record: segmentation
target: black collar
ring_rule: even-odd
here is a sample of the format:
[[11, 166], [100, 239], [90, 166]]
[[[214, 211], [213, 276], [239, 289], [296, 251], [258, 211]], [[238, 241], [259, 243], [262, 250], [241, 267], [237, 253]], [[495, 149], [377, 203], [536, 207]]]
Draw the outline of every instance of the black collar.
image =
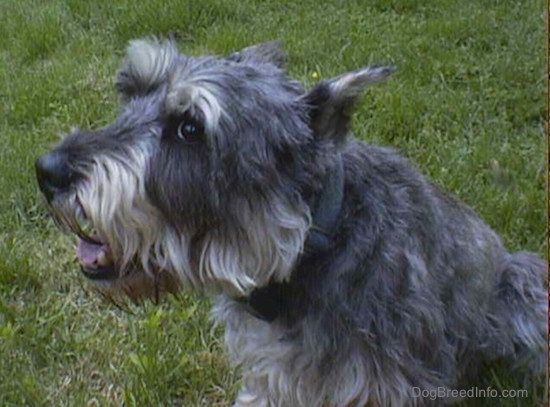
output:
[[344, 192], [344, 173], [343, 162], [340, 154], [338, 153], [334, 164], [327, 171], [323, 179], [323, 186], [312, 208], [312, 225], [306, 238], [304, 245], [304, 251], [307, 255], [325, 250], [331, 245], [334, 232], [338, 222], [343, 200]]
[[[306, 259], [328, 249], [332, 244], [342, 206], [344, 194], [344, 169], [341, 155], [337, 154], [334, 164], [328, 169], [322, 180], [322, 187], [311, 209], [312, 217], [312, 225], [309, 231], [304, 244], [304, 251], [295, 268], [299, 268], [301, 263]], [[255, 289], [249, 296], [238, 298], [239, 302], [243, 303], [251, 314], [266, 321], [271, 322], [278, 317], [285, 306], [285, 290], [288, 294], [289, 283], [284, 282], [271, 282], [266, 286]]]

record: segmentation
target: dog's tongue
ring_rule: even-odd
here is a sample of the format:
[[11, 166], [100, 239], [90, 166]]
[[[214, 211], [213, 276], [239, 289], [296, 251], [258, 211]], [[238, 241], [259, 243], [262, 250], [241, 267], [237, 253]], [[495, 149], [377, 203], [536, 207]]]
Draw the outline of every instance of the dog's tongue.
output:
[[100, 257], [105, 258], [107, 250], [107, 246], [99, 243], [94, 243], [80, 239], [79, 239], [77, 248], [76, 253], [79, 260], [82, 265], [86, 267], [91, 267], [99, 265], [100, 261]]

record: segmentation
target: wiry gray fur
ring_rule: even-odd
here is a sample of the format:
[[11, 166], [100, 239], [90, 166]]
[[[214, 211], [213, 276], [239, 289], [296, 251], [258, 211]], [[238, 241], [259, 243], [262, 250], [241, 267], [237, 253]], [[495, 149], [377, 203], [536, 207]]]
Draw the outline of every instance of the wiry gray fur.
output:
[[[219, 295], [213, 318], [226, 325], [226, 341], [232, 360], [243, 368], [243, 386], [234, 406], [398, 406], [442, 404], [453, 400], [414, 398], [412, 389], [458, 388], [472, 383], [480, 364], [502, 359], [523, 375], [541, 374], [545, 364], [547, 297], [544, 286], [545, 262], [531, 253], [508, 254], [498, 236], [468, 207], [443, 192], [392, 149], [371, 146], [349, 136], [350, 115], [360, 93], [369, 84], [385, 78], [393, 71], [383, 67], [367, 67], [318, 84], [309, 92], [283, 72], [284, 55], [275, 42], [257, 45], [223, 58], [179, 55], [173, 42], [133, 41], [116, 80], [123, 104], [119, 118], [111, 125], [97, 131], [75, 131], [37, 162], [39, 183], [55, 221], [80, 236], [79, 255], [85, 275], [112, 297], [123, 291], [134, 300], [188, 287]], [[308, 255], [302, 251], [312, 229], [312, 206], [323, 190], [326, 174], [340, 155], [344, 168], [344, 193], [337, 226], [329, 247]], [[282, 283], [279, 312], [271, 322], [256, 316], [243, 300], [260, 288]]]

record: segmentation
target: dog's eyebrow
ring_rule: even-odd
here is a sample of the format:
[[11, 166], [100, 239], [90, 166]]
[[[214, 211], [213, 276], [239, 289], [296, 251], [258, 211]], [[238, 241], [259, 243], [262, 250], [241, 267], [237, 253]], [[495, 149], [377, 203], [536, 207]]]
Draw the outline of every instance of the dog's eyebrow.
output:
[[165, 110], [170, 114], [180, 115], [187, 111], [192, 110], [194, 116], [200, 116], [203, 125], [207, 132], [211, 134], [215, 132], [221, 117], [223, 113], [223, 109], [217, 96], [218, 91], [216, 87], [202, 77], [179, 79], [176, 76], [169, 89], [165, 99]]

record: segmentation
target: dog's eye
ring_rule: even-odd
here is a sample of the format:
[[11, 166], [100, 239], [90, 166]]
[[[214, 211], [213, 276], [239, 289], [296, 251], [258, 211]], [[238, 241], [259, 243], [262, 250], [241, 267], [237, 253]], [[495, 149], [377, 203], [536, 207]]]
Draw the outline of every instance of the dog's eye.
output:
[[189, 117], [184, 117], [182, 121], [178, 125], [176, 134], [179, 139], [187, 143], [197, 143], [203, 141], [204, 137], [204, 130], [202, 126], [196, 121]]

